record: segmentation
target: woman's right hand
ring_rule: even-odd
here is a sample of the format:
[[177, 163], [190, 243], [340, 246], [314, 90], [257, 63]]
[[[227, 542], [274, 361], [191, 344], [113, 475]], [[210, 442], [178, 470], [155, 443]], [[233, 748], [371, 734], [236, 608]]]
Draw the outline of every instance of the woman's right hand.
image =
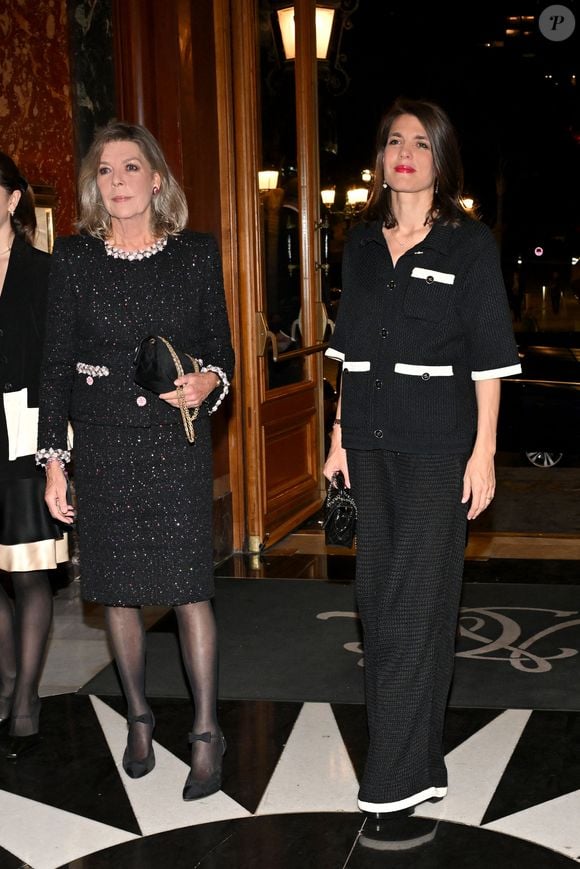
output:
[[67, 502], [67, 479], [64, 472], [57, 461], [50, 461], [46, 467], [46, 478], [45, 501], [51, 515], [54, 519], [66, 524], [72, 524], [74, 520], [74, 507]]
[[330, 481], [336, 471], [341, 471], [343, 474], [346, 488], [350, 488], [350, 482], [348, 470], [346, 450], [341, 447], [341, 433], [340, 426], [334, 425], [331, 439], [331, 444], [323, 470], [324, 476]]

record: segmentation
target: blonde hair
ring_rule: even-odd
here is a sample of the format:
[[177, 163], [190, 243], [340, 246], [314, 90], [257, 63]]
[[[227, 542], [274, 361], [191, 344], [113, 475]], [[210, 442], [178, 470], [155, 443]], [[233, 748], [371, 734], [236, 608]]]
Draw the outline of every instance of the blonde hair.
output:
[[97, 133], [90, 148], [82, 162], [78, 180], [79, 198], [79, 218], [76, 225], [78, 229], [103, 240], [111, 236], [111, 218], [103, 203], [97, 183], [97, 176], [103, 149], [110, 142], [124, 141], [133, 142], [137, 145], [154, 172], [158, 173], [160, 177], [159, 192], [151, 199], [151, 228], [156, 236], [173, 235], [178, 233], [186, 226], [188, 217], [188, 207], [184, 193], [171, 172], [160, 146], [149, 130], [142, 126], [113, 120]]

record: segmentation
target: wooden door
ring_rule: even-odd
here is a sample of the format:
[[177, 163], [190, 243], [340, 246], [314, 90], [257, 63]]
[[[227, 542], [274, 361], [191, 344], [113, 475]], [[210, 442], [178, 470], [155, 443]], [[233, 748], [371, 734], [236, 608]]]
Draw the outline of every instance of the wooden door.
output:
[[[320, 508], [323, 492], [322, 354], [326, 320], [320, 297], [320, 279], [317, 267], [319, 241], [316, 229], [319, 216], [319, 192], [316, 65], [314, 3], [309, 0], [295, 2], [296, 58], [291, 64], [282, 57], [276, 38], [275, 3], [264, 0], [232, 0], [233, 82], [240, 313], [242, 337], [237, 378], [243, 389], [244, 481], [246, 500], [246, 548], [255, 552], [279, 540]], [[259, 171], [273, 167], [279, 170], [278, 182], [268, 190], [259, 190]]]

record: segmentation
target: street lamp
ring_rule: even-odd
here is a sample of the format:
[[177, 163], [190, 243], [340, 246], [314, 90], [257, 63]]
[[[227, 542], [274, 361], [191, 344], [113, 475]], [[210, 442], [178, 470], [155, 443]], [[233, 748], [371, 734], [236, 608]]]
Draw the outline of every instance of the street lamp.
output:
[[[316, 37], [316, 55], [318, 60], [327, 60], [335, 13], [335, 8], [317, 5], [315, 15]], [[295, 32], [294, 5], [289, 5], [277, 10], [278, 21], [282, 38], [285, 60], [294, 60], [296, 55]]]

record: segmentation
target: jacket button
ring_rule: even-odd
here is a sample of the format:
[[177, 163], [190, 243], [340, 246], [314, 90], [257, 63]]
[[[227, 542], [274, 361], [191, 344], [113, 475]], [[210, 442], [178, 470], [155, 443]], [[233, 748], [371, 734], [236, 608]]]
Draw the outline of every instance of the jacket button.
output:
[[383, 381], [380, 379], [376, 379], [375, 381], [375, 385], [376, 389], [381, 389], [383, 384]]
[[427, 372], [426, 372], [421, 375], [421, 376], [424, 381], [426, 381], [430, 379], [430, 374]]
[[430, 275], [426, 277], [426, 282], [430, 284], [434, 282], [434, 277], [431, 275]]
[[393, 280], [392, 280], [387, 283], [387, 287], [392, 290], [393, 289], [396, 287], [396, 282]]
[[1, 356], [0, 354], [0, 364], [6, 364], [8, 360], [6, 356], [7, 355], [2, 354]]
[[380, 332], [381, 337], [384, 338], [388, 337], [389, 333], [387, 329], [386, 328], [382, 328]]
[[374, 431], [374, 435], [377, 439], [381, 439], [383, 436], [383, 431], [379, 429], [377, 429]]
[[137, 405], [141, 407], [145, 406], [147, 403], [147, 398], [144, 396], [138, 396], [136, 400]]

